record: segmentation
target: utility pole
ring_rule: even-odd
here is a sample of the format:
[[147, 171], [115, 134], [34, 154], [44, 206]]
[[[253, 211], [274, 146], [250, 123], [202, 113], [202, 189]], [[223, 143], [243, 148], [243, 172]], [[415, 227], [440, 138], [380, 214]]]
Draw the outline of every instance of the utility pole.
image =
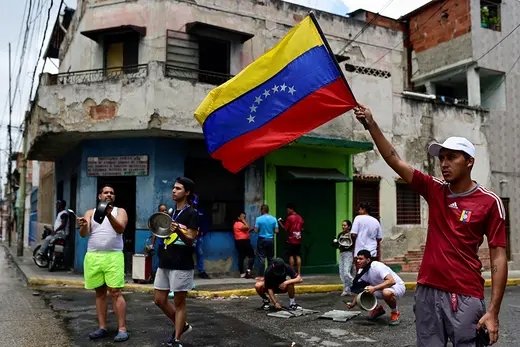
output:
[[27, 154], [26, 156], [27, 148], [28, 120], [30, 113], [28, 110], [25, 115], [25, 119], [23, 125], [23, 143], [22, 162], [22, 166], [20, 178], [20, 191], [21, 189], [20, 198], [20, 207], [21, 205], [17, 226], [19, 238], [18, 239], [17, 256], [23, 256], [24, 250], [24, 227], [25, 219], [26, 197], [26, 187], [27, 165]]
[[9, 209], [8, 232], [8, 246], [11, 247], [12, 239], [12, 233], [14, 216], [13, 195], [13, 189], [12, 166], [12, 136], [11, 132], [12, 110], [11, 85], [11, 43], [9, 43], [9, 106], [9, 120], [8, 129], [9, 147], [8, 170], [9, 201]]

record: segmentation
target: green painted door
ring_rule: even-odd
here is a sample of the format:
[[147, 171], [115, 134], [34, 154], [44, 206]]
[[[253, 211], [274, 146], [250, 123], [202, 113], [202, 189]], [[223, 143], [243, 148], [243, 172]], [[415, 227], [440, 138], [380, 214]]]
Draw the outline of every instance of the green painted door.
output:
[[[302, 273], [314, 273], [333, 272], [337, 270], [336, 259], [336, 253], [331, 244], [336, 235], [335, 210], [335, 182], [314, 180], [278, 180], [276, 186], [277, 198], [276, 207], [277, 205], [276, 217], [285, 219], [287, 215], [286, 204], [290, 202], [295, 203], [297, 213], [301, 215], [305, 222], [302, 237]], [[285, 253], [285, 244], [288, 234], [280, 228], [276, 245], [277, 256], [282, 257], [287, 260]]]

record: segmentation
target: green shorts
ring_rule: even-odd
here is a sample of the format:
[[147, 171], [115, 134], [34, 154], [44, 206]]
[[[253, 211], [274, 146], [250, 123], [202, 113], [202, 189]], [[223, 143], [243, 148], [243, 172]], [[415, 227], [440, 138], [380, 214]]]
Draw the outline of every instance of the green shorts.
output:
[[111, 288], [123, 288], [125, 280], [124, 266], [124, 256], [122, 252], [87, 252], [84, 259], [84, 269], [85, 289], [94, 289], [106, 285]]

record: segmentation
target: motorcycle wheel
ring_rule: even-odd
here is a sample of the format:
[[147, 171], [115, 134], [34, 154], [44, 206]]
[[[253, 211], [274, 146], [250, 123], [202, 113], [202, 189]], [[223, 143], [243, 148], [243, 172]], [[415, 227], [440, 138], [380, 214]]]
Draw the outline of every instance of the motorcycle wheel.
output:
[[44, 255], [38, 255], [38, 253], [41, 247], [41, 245], [38, 245], [33, 252], [33, 260], [36, 265], [41, 268], [49, 267], [48, 266], [48, 262], [49, 264], [47, 257]]
[[56, 266], [56, 256], [54, 252], [52, 252], [51, 256], [50, 254], [50, 259], [48, 264], [48, 268], [49, 272], [53, 272], [55, 270]]

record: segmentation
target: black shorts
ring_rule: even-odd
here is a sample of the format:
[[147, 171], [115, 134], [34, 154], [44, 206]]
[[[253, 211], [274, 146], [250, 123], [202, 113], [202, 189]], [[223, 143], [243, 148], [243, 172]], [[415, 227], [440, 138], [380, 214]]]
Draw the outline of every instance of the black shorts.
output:
[[289, 256], [300, 256], [301, 254], [301, 244], [296, 244], [286, 243], [286, 254]]
[[283, 294], [287, 293], [287, 288], [286, 290], [282, 290], [278, 287], [272, 289], [275, 294]]

